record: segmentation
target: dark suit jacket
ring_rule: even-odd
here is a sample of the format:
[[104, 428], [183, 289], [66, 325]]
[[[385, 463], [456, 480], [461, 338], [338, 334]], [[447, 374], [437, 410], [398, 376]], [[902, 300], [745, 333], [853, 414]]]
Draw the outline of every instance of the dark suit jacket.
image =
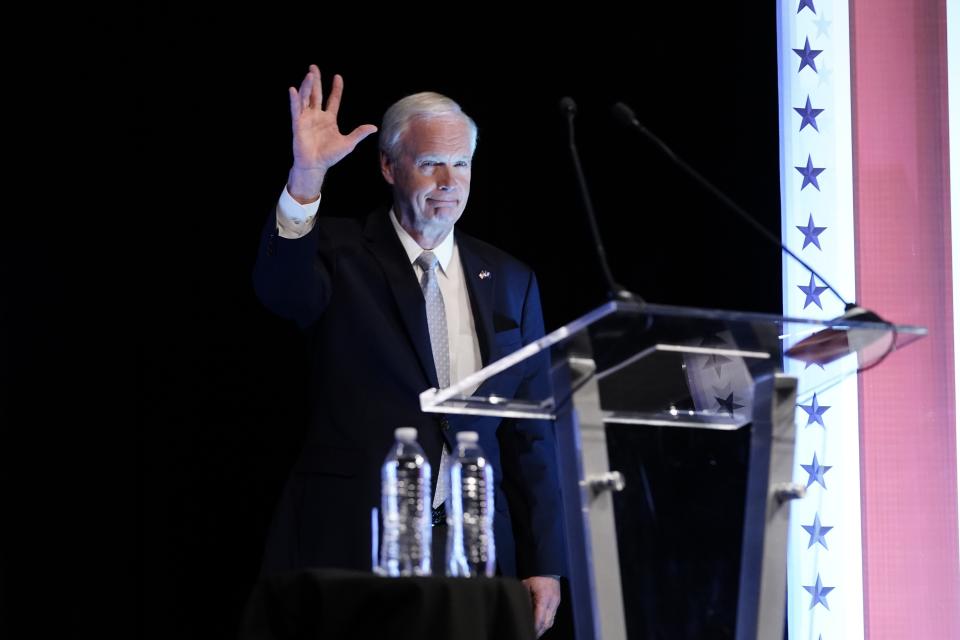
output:
[[[292, 241], [278, 236], [273, 214], [265, 226], [253, 277], [259, 300], [274, 313], [293, 320], [309, 332], [312, 347], [311, 420], [304, 448], [285, 487], [269, 534], [263, 568], [267, 572], [318, 566], [370, 569], [370, 513], [380, 500], [380, 469], [398, 426], [413, 426], [432, 466], [434, 487], [444, 439], [453, 451], [456, 431], [475, 430], [495, 472], [495, 536], [499, 568], [504, 575], [563, 574], [562, 522], [552, 422], [422, 413], [419, 407], [419, 393], [437, 385], [422, 291], [385, 209], [369, 215], [364, 226], [352, 219], [320, 218], [309, 235]], [[536, 279], [529, 268], [498, 249], [455, 230], [484, 366], [543, 336], [543, 321]], [[548, 359], [544, 357], [517, 371], [507, 371], [480, 389], [506, 396], [534, 392], [546, 394], [549, 387]]]

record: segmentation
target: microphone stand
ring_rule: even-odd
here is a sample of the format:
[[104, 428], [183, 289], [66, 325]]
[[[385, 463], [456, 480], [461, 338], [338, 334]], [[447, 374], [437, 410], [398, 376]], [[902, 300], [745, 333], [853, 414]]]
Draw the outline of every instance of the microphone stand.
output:
[[600, 264], [602, 274], [607, 287], [608, 298], [619, 301], [636, 303], [644, 305], [645, 301], [638, 295], [628, 290], [616, 282], [609, 267], [591, 199], [581, 164], [575, 140], [574, 119], [577, 109], [575, 102], [569, 97], [563, 97], [559, 103], [559, 108], [566, 115], [568, 130], [569, 149], [577, 180], [579, 194], [587, 217], [596, 255]]

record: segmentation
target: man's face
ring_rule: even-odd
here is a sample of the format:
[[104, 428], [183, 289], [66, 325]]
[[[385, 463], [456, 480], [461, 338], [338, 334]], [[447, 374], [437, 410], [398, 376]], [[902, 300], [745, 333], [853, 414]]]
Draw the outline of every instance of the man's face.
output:
[[393, 187], [395, 204], [400, 221], [405, 227], [409, 225], [420, 232], [436, 236], [445, 235], [452, 228], [464, 211], [469, 194], [471, 174], [471, 131], [465, 119], [457, 115], [414, 119], [400, 139], [395, 159], [381, 156], [381, 167], [384, 177]]

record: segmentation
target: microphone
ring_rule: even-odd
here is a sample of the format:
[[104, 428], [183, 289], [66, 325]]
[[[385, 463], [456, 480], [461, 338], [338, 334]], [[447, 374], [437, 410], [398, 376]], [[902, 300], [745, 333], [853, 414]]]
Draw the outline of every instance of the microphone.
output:
[[561, 111], [571, 117], [575, 115], [577, 110], [576, 104], [574, 100], [568, 96], [564, 96], [559, 102], [559, 107]]
[[575, 139], [574, 120], [577, 110], [576, 102], [570, 97], [566, 96], [560, 99], [558, 107], [567, 118], [569, 146], [572, 161], [577, 179], [578, 189], [584, 209], [586, 213], [596, 253], [607, 288], [608, 297], [615, 300], [635, 302], [641, 304], [646, 304], [640, 296], [629, 291], [622, 286], [615, 282], [608, 264], [605, 251], [584, 174], [581, 165]]
[[[851, 320], [859, 322], [872, 322], [886, 324], [894, 333], [894, 337], [885, 353], [867, 369], [876, 365], [892, 352], [896, 342], [894, 325], [874, 312], [847, 301], [827, 280], [765, 228], [750, 214], [683, 160], [667, 145], [640, 122], [630, 107], [622, 102], [617, 102], [611, 109], [613, 115], [618, 122], [642, 135], [655, 144], [669, 159], [763, 236], [800, 264], [824, 284], [844, 305], [844, 313], [836, 320]], [[828, 328], [818, 332], [797, 343], [785, 351], [785, 355], [807, 362], [823, 365], [859, 350], [864, 344], [853, 334], [856, 330], [841, 329]]]

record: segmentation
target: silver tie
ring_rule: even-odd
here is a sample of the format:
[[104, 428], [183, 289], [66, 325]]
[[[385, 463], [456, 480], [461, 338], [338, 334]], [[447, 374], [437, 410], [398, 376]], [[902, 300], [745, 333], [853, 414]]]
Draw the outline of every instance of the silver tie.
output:
[[[448, 335], [444, 301], [440, 290], [437, 272], [438, 259], [432, 251], [425, 251], [417, 258], [416, 263], [424, 272], [420, 282], [425, 301], [427, 318], [432, 350], [439, 385], [442, 389], [450, 385], [450, 364]], [[438, 473], [437, 486], [432, 506], [435, 508], [444, 503], [448, 490], [449, 459], [446, 444], [444, 444]]]

